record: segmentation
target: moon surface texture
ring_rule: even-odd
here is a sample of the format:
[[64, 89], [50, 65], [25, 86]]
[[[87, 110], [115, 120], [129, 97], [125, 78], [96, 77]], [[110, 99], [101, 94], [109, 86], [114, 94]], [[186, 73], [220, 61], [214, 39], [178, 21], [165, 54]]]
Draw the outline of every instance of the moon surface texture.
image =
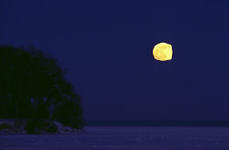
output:
[[155, 59], [159, 61], [167, 61], [172, 60], [173, 51], [172, 49], [172, 45], [164, 42], [162, 42], [157, 44], [156, 44], [153, 49], [152, 53], [154, 58]]

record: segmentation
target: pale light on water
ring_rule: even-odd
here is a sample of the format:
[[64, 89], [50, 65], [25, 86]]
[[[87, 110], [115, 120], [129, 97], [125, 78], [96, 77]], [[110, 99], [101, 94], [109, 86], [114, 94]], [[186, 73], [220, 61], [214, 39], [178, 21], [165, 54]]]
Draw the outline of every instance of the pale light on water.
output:
[[82, 133], [75, 134], [55, 135], [18, 135], [0, 136], [0, 150], [121, 150], [119, 149], [126, 150], [170, 150], [203, 150], [201, 149], [228, 150], [229, 148], [229, 128], [225, 127], [168, 127], [85, 127], [86, 132]]

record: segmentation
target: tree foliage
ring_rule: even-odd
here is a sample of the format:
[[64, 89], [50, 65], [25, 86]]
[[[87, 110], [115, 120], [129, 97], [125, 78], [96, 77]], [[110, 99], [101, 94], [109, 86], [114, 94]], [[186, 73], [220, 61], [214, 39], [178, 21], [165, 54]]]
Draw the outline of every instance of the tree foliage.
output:
[[71, 83], [65, 79], [65, 73], [59, 66], [57, 60], [49, 56], [41, 51], [34, 48], [25, 49], [21, 48], [16, 48], [12, 46], [0, 46], [0, 66], [1, 70], [0, 77], [0, 118], [12, 118], [35, 119], [51, 119], [59, 121], [66, 125], [73, 126], [71, 127], [79, 128], [83, 127], [83, 121], [81, 105], [80, 101], [80, 97], [75, 91]]

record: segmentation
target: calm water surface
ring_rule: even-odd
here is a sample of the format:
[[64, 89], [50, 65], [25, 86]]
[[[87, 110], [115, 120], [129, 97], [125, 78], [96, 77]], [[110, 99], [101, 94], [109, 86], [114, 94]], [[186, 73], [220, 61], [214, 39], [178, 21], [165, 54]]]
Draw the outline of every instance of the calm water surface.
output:
[[229, 150], [229, 128], [225, 127], [193, 127], [195, 128], [187, 127], [85, 127], [86, 132], [82, 133], [75, 134], [53, 135], [16, 135], [0, 136], [0, 150]]

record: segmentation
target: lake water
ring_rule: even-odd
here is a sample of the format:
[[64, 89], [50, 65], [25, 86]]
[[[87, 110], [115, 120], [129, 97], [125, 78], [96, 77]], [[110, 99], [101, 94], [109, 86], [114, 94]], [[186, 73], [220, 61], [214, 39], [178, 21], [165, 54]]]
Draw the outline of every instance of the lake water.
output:
[[0, 150], [229, 150], [229, 128], [227, 127], [169, 127], [85, 127], [86, 132], [82, 133], [75, 134], [55, 135], [16, 135], [0, 136]]

